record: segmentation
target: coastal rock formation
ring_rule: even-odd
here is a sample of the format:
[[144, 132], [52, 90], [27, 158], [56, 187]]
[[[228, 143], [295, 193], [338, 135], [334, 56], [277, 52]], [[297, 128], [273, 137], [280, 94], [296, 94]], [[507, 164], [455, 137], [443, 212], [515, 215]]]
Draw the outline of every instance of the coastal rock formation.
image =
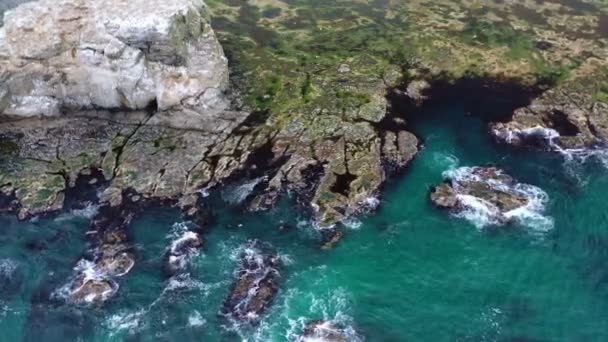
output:
[[437, 207], [450, 210], [457, 216], [467, 218], [479, 227], [490, 225], [501, 225], [517, 221], [521, 221], [526, 224], [536, 224], [536, 228], [545, 230], [552, 227], [552, 220], [541, 215], [545, 205], [548, 200], [547, 194], [540, 189], [531, 185], [519, 183], [501, 170], [494, 167], [463, 167], [445, 173], [446, 182], [437, 186], [431, 191], [430, 199]]
[[490, 124], [491, 132], [499, 141], [516, 146], [568, 152], [582, 151], [605, 147], [608, 134], [608, 85], [605, 81], [608, 77], [608, 70], [598, 61], [592, 61], [570, 79], [553, 89], [548, 90], [528, 106], [516, 110], [509, 122]]
[[59, 289], [55, 294], [67, 302], [77, 304], [99, 304], [109, 299], [117, 292], [119, 287], [117, 279], [128, 274], [135, 264], [135, 257], [127, 237], [127, 227], [139, 211], [138, 204], [132, 201], [120, 208], [110, 207], [102, 207], [91, 223], [88, 235], [90, 247], [84, 258], [78, 261], [74, 269], [75, 273], [68, 283]]
[[23, 4], [5, 14], [4, 25], [0, 30], [0, 118], [17, 119], [28, 117], [56, 117], [86, 109], [136, 110], [149, 109], [159, 112], [150, 123], [162, 124], [174, 127], [214, 130], [227, 106], [223, 93], [228, 83], [227, 61], [210, 25], [202, 2], [191, 0], [166, 1], [64, 0], [41, 0]]
[[[264, 184], [262, 194], [253, 199], [251, 207], [255, 209], [267, 208], [273, 204], [282, 191], [286, 190], [293, 194], [305, 208], [310, 208], [315, 222], [321, 228], [331, 228], [348, 217], [374, 209], [377, 204], [375, 197], [379, 195], [380, 189], [392, 171], [401, 170], [411, 161], [418, 151], [418, 139], [408, 130], [406, 121], [393, 112], [387, 97], [402, 75], [396, 66], [384, 64], [370, 56], [351, 57], [347, 69], [343, 67], [309, 75], [308, 80], [310, 100], [297, 106], [286, 98], [274, 101], [284, 101], [289, 105], [281, 109], [290, 116], [288, 121], [273, 116], [266, 121], [266, 127], [273, 127], [276, 131], [270, 142], [270, 165], [276, 165], [276, 170]], [[284, 92], [282, 97], [297, 91], [294, 83], [292, 92]]]
[[[78, 177], [93, 168], [103, 174], [99, 199], [101, 203], [119, 208], [125, 190], [133, 190], [144, 198], [170, 199], [193, 214], [202, 189], [209, 189], [238, 173], [269, 173], [259, 185], [262, 194], [251, 199], [249, 207], [256, 210], [269, 208], [285, 190], [296, 194], [299, 204], [311, 210], [315, 222], [324, 228], [330, 227], [350, 216], [370, 209], [389, 171], [404, 167], [417, 152], [418, 139], [406, 130], [404, 121], [389, 117], [390, 108], [386, 96], [388, 88], [396, 85], [400, 75], [399, 68], [366, 58], [354, 58], [342, 67], [310, 78], [311, 104], [285, 109], [293, 118], [285, 122], [272, 117], [264, 123], [242, 111], [228, 111], [223, 93], [226, 87], [228, 71], [223, 53], [206, 18], [205, 9], [190, 0], [156, 4], [133, 2], [112, 5], [112, 1], [64, 0], [57, 2], [43, 0], [24, 4], [7, 13], [6, 25], [0, 29], [0, 62], [2, 66], [2, 118], [13, 120], [0, 126], [0, 202], [24, 219], [61, 210]], [[11, 37], [37, 35], [31, 39], [17, 40]], [[128, 11], [138, 6], [142, 11]], [[337, 92], [336, 84], [345, 87]]]
[[281, 262], [278, 256], [270, 251], [269, 246], [257, 240], [251, 240], [242, 249], [240, 265], [236, 273], [236, 280], [232, 287], [228, 296], [224, 302], [221, 313], [229, 318], [241, 322], [255, 323], [259, 321], [261, 313], [262, 315], [270, 304], [277, 292], [279, 287]]
[[74, 195], [77, 180], [94, 170], [102, 176], [94, 181], [101, 204], [121, 208], [124, 192], [131, 191], [146, 199], [169, 200], [180, 205], [191, 216], [195, 216], [199, 190], [216, 184], [234, 172], [261, 142], [234, 132], [248, 116], [246, 112], [228, 111], [224, 94], [228, 79], [227, 61], [208, 21], [206, 9], [202, 2], [192, 0], [164, 1], [141, 1], [39, 0], [25, 3], [7, 12], [5, 24], [0, 30], [0, 135], [0, 200], [2, 210], [16, 212], [21, 220], [63, 210], [68, 196]]

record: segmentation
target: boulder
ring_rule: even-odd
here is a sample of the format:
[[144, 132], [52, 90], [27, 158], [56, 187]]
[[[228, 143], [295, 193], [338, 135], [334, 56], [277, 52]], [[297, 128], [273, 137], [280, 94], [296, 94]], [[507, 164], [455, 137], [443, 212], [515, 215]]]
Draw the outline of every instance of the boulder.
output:
[[236, 279], [227, 298], [225, 300], [222, 309], [222, 314], [231, 319], [241, 322], [245, 322], [253, 324], [259, 322], [260, 315], [264, 313], [278, 291], [279, 287], [281, 262], [278, 256], [270, 251], [270, 247], [257, 240], [252, 240], [245, 245], [242, 252], [240, 265], [236, 273]]
[[228, 104], [223, 94], [228, 84], [227, 61], [213, 31], [208, 22], [206, 9], [201, 1], [193, 0], [164, 1], [160, 0], [41, 0], [23, 4], [5, 13], [4, 26], [0, 28], [0, 119], [21, 119], [29, 117], [55, 117], [85, 109], [144, 110], [159, 112], [150, 123], [167, 125], [173, 127], [215, 130], [216, 119], [221, 117]]

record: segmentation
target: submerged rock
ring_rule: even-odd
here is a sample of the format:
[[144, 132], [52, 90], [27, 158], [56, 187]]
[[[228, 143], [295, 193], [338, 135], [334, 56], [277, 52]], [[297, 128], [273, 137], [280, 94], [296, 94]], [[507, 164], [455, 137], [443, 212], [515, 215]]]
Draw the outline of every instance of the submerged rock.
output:
[[236, 280], [231, 289], [230, 293], [224, 302], [221, 312], [225, 316], [240, 322], [255, 323], [259, 321], [260, 317], [268, 307], [278, 291], [279, 287], [281, 262], [278, 256], [269, 251], [270, 247], [257, 240], [253, 240], [248, 242], [244, 247], [241, 256], [240, 266], [236, 272]]
[[357, 335], [353, 329], [349, 327], [347, 328], [340, 327], [331, 321], [317, 320], [307, 324], [301, 336], [297, 338], [297, 342], [351, 342], [362, 341], [361, 337]]
[[432, 202], [440, 208], [451, 210], [455, 215], [467, 218], [480, 227], [488, 225], [501, 225], [516, 221], [524, 225], [532, 225], [536, 228], [546, 230], [552, 227], [552, 220], [541, 215], [545, 204], [548, 200], [547, 195], [540, 189], [531, 185], [519, 183], [499, 169], [492, 167], [463, 167], [445, 173], [446, 182], [437, 186], [431, 191], [430, 198]]
[[35, 116], [57, 117], [67, 112], [85, 109], [159, 110], [152, 122], [183, 128], [215, 129], [214, 120], [220, 119], [227, 104], [223, 94], [228, 82], [227, 61], [210, 25], [203, 2], [190, 0], [162, 1], [135, 0], [131, 1], [101, 0], [40, 0], [23, 4], [6, 13], [0, 33], [0, 117], [16, 119]]

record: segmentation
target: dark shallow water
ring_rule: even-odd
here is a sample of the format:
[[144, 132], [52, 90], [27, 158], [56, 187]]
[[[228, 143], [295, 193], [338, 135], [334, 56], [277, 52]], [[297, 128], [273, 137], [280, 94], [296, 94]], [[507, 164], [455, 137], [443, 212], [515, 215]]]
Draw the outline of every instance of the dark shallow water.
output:
[[[216, 220], [207, 236], [204, 251], [192, 260], [189, 275], [166, 280], [161, 271], [162, 257], [181, 221], [178, 211], [167, 209], [150, 210], [131, 226], [131, 240], [136, 244], [137, 265], [122, 281], [117, 295], [102, 307], [74, 307], [50, 299], [52, 293], [64, 283], [83, 250], [88, 221], [85, 213], [71, 213], [52, 219], [21, 223], [10, 217], [0, 217], [0, 340], [53, 341], [79, 340], [104, 341], [192, 340], [209, 341], [291, 341], [309, 320], [323, 318], [349, 325], [370, 341], [608, 341], [608, 200], [608, 177], [600, 158], [568, 162], [561, 156], [511, 150], [495, 145], [486, 133], [486, 127], [478, 117], [467, 116], [459, 104], [429, 108], [412, 121], [414, 131], [425, 140], [425, 148], [404, 174], [390, 181], [377, 214], [351, 221], [345, 239], [332, 251], [319, 250], [315, 230], [288, 201], [264, 214], [244, 214], [226, 204], [218, 192], [210, 196]], [[543, 215], [554, 223], [548, 227], [529, 222], [504, 228], [478, 228], [473, 222], [449, 216], [433, 207], [428, 200], [429, 188], [442, 180], [442, 172], [461, 166], [484, 165], [488, 163], [499, 165], [519, 180], [542, 188], [550, 198]], [[223, 300], [227, 295], [243, 244], [254, 237], [273, 244], [286, 266], [282, 273], [281, 291], [258, 327], [236, 327], [217, 316]], [[245, 188], [226, 188], [232, 194]]]

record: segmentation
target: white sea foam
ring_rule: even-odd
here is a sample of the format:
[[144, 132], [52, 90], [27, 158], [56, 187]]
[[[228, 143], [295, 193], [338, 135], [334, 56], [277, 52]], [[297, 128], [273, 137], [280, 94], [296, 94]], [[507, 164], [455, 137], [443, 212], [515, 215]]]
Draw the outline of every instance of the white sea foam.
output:
[[[68, 282], [53, 292], [52, 296], [67, 301], [72, 301], [72, 294], [76, 293], [82, 289], [89, 281], [104, 281], [111, 285], [109, 289], [99, 294], [90, 293], [77, 303], [90, 304], [98, 300], [105, 300], [113, 295], [118, 291], [119, 287], [118, 283], [111, 278], [107, 273], [99, 270], [93, 262], [85, 259], [81, 259], [77, 263], [74, 268], [75, 273]], [[80, 285], [79, 287], [74, 287], [77, 281]]]
[[0, 274], [3, 278], [8, 279], [12, 278], [19, 265], [15, 260], [7, 258], [2, 258], [4, 259], [0, 259]]
[[[289, 290], [286, 296], [285, 309], [282, 317], [287, 320], [289, 327], [285, 333], [285, 338], [290, 341], [306, 342], [317, 341], [313, 335], [304, 339], [301, 335], [308, 324], [316, 320], [323, 320], [319, 328], [336, 329], [346, 337], [348, 341], [355, 342], [362, 341], [362, 338], [358, 335], [353, 327], [354, 323], [352, 317], [347, 313], [351, 311], [350, 298], [350, 293], [343, 288], [338, 288], [323, 296], [294, 289]], [[305, 316], [291, 317], [290, 314], [290, 305], [299, 306], [295, 303], [301, 302], [304, 297], [309, 304], [308, 312]]]
[[168, 262], [170, 263], [173, 268], [180, 270], [185, 269], [189, 262], [194, 258], [200, 255], [200, 249], [198, 248], [185, 247], [184, 244], [185, 244], [192, 240], [199, 240], [200, 238], [199, 234], [190, 230], [189, 222], [178, 222], [173, 225], [171, 230], [167, 237], [171, 242], [168, 248], [169, 258]]
[[447, 153], [441, 152], [434, 152], [432, 157], [434, 165], [434, 167], [439, 167], [442, 169], [448, 169], [448, 170], [457, 168], [460, 162], [460, 161], [455, 155]]
[[143, 326], [143, 318], [148, 311], [143, 309], [138, 311], [132, 312], [125, 311], [112, 315], [106, 319], [103, 325], [110, 331], [110, 336], [114, 336], [119, 333], [126, 331], [130, 333], [138, 332]]
[[360, 220], [354, 217], [349, 217], [345, 219], [340, 222], [345, 226], [345, 227], [353, 230], [357, 230], [360, 229], [363, 224]]
[[526, 184], [516, 184], [513, 190], [527, 198], [529, 202], [524, 206], [520, 207], [504, 213], [505, 217], [516, 220], [521, 225], [526, 226], [537, 232], [547, 232], [554, 228], [554, 222], [553, 218], [541, 214], [545, 211], [545, 207], [549, 200], [548, 194], [538, 187]]
[[74, 209], [55, 218], [55, 221], [60, 222], [64, 221], [68, 221], [72, 219], [77, 218], [91, 219], [98, 213], [99, 205], [95, 204], [90, 204], [85, 207], [81, 209]]
[[523, 140], [532, 138], [541, 139], [550, 147], [554, 149], [560, 147], [555, 143], [555, 139], [559, 138], [560, 136], [556, 130], [540, 126], [533, 127], [521, 129], [509, 129], [505, 130], [493, 129], [494, 136], [503, 141], [509, 144], [516, 144]]
[[[463, 167], [455, 169], [448, 170], [443, 173], [444, 178], [453, 180], [455, 190], [458, 191], [458, 182], [483, 182], [493, 189], [514, 194], [527, 198], [527, 204], [514, 209], [507, 212], [501, 213], [500, 209], [493, 204], [483, 199], [467, 194], [457, 194], [457, 198], [463, 209], [457, 212], [455, 216], [466, 219], [480, 229], [492, 225], [501, 225], [508, 221], [513, 221], [534, 231], [539, 232], [546, 232], [552, 229], [554, 225], [553, 219], [544, 215], [545, 207], [549, 200], [548, 194], [538, 187], [532, 185], [520, 183], [511, 184], [507, 183], [500, 179], [487, 179], [483, 178], [475, 172], [478, 169], [474, 167]], [[503, 171], [497, 170], [496, 173], [499, 177], [503, 175]]]
[[267, 179], [266, 175], [253, 179], [252, 179], [240, 184], [232, 185], [227, 186], [222, 192], [221, 195], [222, 199], [228, 203], [234, 205], [242, 203], [252, 193], [256, 186]]
[[480, 198], [469, 195], [460, 194], [456, 196], [462, 205], [465, 208], [455, 214], [456, 217], [463, 218], [470, 222], [480, 229], [490, 225], [497, 225], [501, 223], [499, 220], [500, 212], [496, 206]]
[[196, 310], [195, 310], [189, 315], [188, 320], [188, 325], [192, 327], [199, 327], [204, 326], [207, 322], [202, 316], [200, 312]]
[[372, 211], [378, 208], [380, 204], [381, 203], [379, 198], [375, 196], [370, 196], [366, 198], [365, 199], [362, 204], [362, 209]]
[[494, 130], [494, 134], [500, 139], [508, 143], [512, 143], [517, 140], [525, 139], [529, 137], [536, 137], [543, 140], [548, 148], [553, 151], [560, 153], [564, 158], [566, 165], [569, 170], [578, 164], [582, 164], [590, 160], [596, 160], [606, 168], [608, 168], [608, 147], [605, 143], [601, 146], [590, 148], [562, 148], [558, 142], [560, 135], [556, 130], [543, 127], [538, 126], [519, 130], [518, 129], [502, 132], [498, 130]]

